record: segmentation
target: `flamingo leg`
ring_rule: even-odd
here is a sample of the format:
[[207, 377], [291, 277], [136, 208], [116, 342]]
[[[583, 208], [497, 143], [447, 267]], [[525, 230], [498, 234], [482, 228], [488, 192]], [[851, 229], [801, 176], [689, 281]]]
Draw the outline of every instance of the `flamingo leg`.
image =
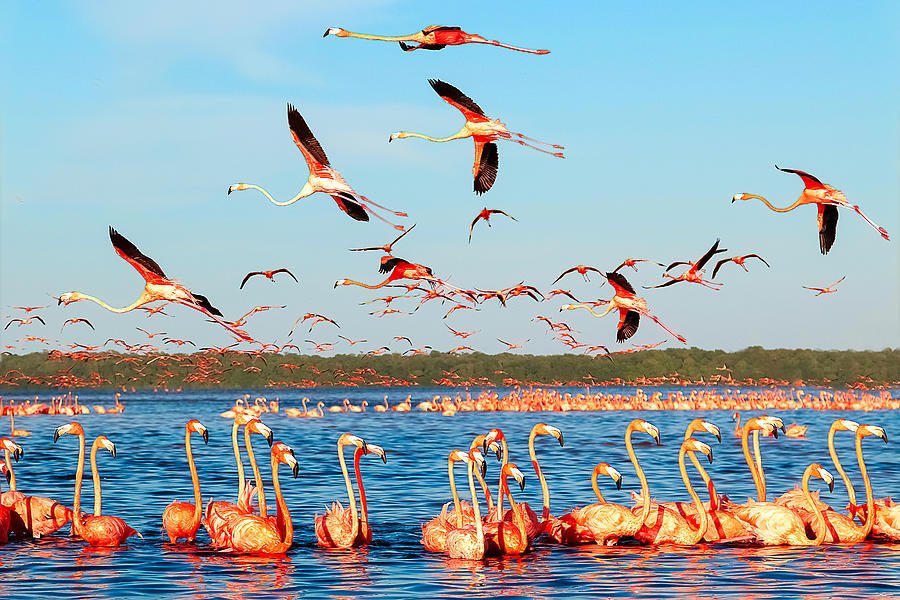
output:
[[890, 240], [888, 232], [882, 227], [876, 224], [863, 213], [860, 208], [856, 205], [847, 204], [845, 206], [851, 209], [861, 216], [867, 223], [871, 226], [886, 240]]
[[644, 313], [644, 315], [652, 320], [683, 343], [686, 343], [686, 338], [671, 329], [663, 323], [655, 316], [649, 313]]
[[562, 152], [555, 152], [543, 149], [524, 141], [517, 139], [511, 139], [511, 141], [534, 150], [554, 156], [560, 158], [565, 158]]
[[557, 149], [564, 149], [564, 146], [550, 143], [528, 137], [523, 134], [515, 132], [510, 132], [510, 136], [511, 135], [520, 139], [527, 140], [531, 142], [539, 144], [544, 145]]

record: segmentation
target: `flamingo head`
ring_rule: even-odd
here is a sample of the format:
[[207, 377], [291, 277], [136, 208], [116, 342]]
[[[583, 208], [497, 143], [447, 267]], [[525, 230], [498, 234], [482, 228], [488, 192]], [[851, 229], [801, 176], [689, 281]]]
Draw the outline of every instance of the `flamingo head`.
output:
[[767, 415], [763, 415], [758, 418], [759, 422], [768, 423], [772, 425], [772, 430], [773, 436], [777, 438], [777, 430], [780, 429], [784, 433], [787, 431], [782, 420], [778, 417], [772, 417]]
[[192, 432], [200, 434], [204, 441], [204, 443], [208, 443], [208, 432], [207, 428], [203, 425], [196, 419], [192, 419], [187, 423], [186, 428], [188, 432]]
[[732, 203], [739, 201], [747, 200], [751, 197], [750, 194], [744, 193], [738, 193], [740, 194], [735, 194], [732, 198]]
[[391, 134], [389, 138], [389, 142], [393, 141], [395, 139], [403, 139], [408, 137], [408, 133], [403, 131], [399, 131]]
[[105, 436], [98, 436], [95, 440], [94, 444], [100, 447], [108, 450], [111, 454], [113, 458], [116, 458], [116, 448], [113, 442], [112, 442]]
[[292, 471], [293, 477], [297, 478], [299, 474], [299, 465], [294, 455], [294, 451], [287, 445], [280, 441], [272, 444], [272, 454], [273, 460], [280, 464], [286, 464]]
[[882, 427], [870, 425], [860, 425], [856, 431], [857, 437], [875, 436], [881, 438], [886, 444], [888, 441], [888, 437], [885, 431]]
[[658, 428], [650, 423], [641, 419], [635, 419], [629, 427], [633, 430], [646, 433], [655, 439], [657, 446], [661, 445], [660, 434]]
[[387, 461], [385, 450], [380, 446], [373, 444], [365, 444], [365, 454], [374, 454], [380, 457], [386, 465]]
[[557, 428], [541, 422], [534, 426], [532, 433], [535, 435], [550, 435], [554, 437], [558, 440], [561, 447], [564, 446], [564, 440], [562, 432]]
[[340, 279], [336, 281], [334, 285], [334, 289], [335, 289], [339, 286], [349, 285], [350, 280], [346, 279]]
[[483, 478], [486, 474], [487, 468], [482, 450], [478, 447], [473, 447], [466, 456], [466, 462], [472, 464], [479, 469], [479, 470]]
[[84, 436], [83, 427], [77, 422], [71, 422], [57, 428], [54, 433], [54, 444], [58, 440], [60, 436], [67, 434]]
[[592, 475], [606, 475], [613, 479], [618, 490], [621, 490], [622, 476], [617, 470], [606, 463], [599, 463], [594, 469]]
[[721, 443], [721, 434], [719, 429], [716, 425], [701, 419], [695, 419], [690, 424], [688, 428], [692, 433], [696, 431], [705, 431], [716, 437], [718, 442]]
[[339, 438], [337, 443], [340, 450], [345, 446], [350, 445], [354, 445], [359, 448], [361, 448], [365, 452], [367, 446], [365, 441], [361, 438], [355, 435], [347, 433], [343, 433]]
[[65, 305], [85, 299], [84, 295], [78, 292], [72, 292], [62, 293], [57, 299], [58, 301], [58, 305]]
[[468, 454], [459, 449], [453, 449], [449, 454], [448, 458], [448, 462], [452, 463], [459, 462], [469, 462]]
[[263, 436], [271, 447], [273, 444], [273, 434], [272, 430], [258, 419], [255, 418], [248, 421], [246, 425], [246, 431], [259, 434]]
[[15, 461], [18, 462], [20, 458], [25, 454], [23, 448], [8, 438], [2, 438], [0, 441], [0, 449], [10, 452]]
[[858, 429], [860, 425], [857, 422], [846, 419], [837, 419], [833, 424], [834, 429], [837, 431], [851, 431], [855, 433]]
[[228, 195], [235, 191], [242, 191], [248, 189], [248, 184], [244, 183], [235, 183], [237, 184], [230, 185], [227, 190]]
[[682, 450], [686, 452], [700, 452], [707, 456], [710, 463], [713, 463], [713, 453], [710, 446], [693, 438], [689, 438], [682, 443]]
[[731, 419], [732, 421], [733, 422], [740, 418], [740, 413], [738, 412], [734, 412], [732, 415]]
[[494, 451], [497, 455], [498, 460], [500, 460], [501, 447], [499, 442], [504, 441], [505, 437], [501, 429], [497, 428], [493, 428], [484, 436], [483, 445], [483, 450], [486, 454], [487, 450]]
[[504, 477], [512, 476], [516, 480], [520, 487], [520, 489], [524, 491], [525, 486], [524, 475], [514, 463], [506, 463], [501, 470], [501, 477], [506, 478]]
[[831, 493], [834, 489], [834, 478], [827, 470], [823, 468], [821, 464], [813, 463], [807, 468], [807, 472], [811, 472], [811, 476], [820, 477], [828, 486]]
[[335, 27], [329, 27], [322, 36], [326, 37], [329, 35], [335, 35], [339, 37], [347, 37], [348, 33], [341, 28]]

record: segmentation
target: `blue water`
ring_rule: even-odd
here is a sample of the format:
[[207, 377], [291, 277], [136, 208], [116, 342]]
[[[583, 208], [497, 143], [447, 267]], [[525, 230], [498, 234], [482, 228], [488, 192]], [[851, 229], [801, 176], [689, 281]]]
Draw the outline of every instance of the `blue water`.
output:
[[[900, 597], [900, 544], [868, 543], [850, 547], [772, 548], [713, 546], [675, 547], [561, 547], [540, 542], [530, 555], [471, 563], [425, 552], [420, 545], [420, 524], [435, 515], [448, 497], [445, 457], [453, 447], [467, 447], [473, 435], [501, 426], [510, 441], [511, 458], [526, 474], [526, 490], [515, 497], [540, 506], [540, 489], [529, 463], [525, 441], [533, 424], [543, 421], [561, 428], [566, 438], [562, 449], [553, 438], [538, 438], [538, 453], [550, 486], [554, 515], [591, 501], [590, 472], [596, 462], [607, 461], [625, 475], [622, 492], [601, 481], [607, 500], [627, 504], [638, 485], [621, 440], [628, 421], [639, 416], [660, 427], [663, 446], [657, 447], [635, 435], [636, 450], [656, 499], [689, 501], [676, 467], [678, 443], [689, 420], [701, 416], [723, 428], [723, 443], [697, 435], [714, 446], [715, 462], [709, 469], [720, 491], [740, 503], [753, 493], [752, 481], [731, 428], [730, 412], [460, 413], [450, 419], [437, 413], [330, 414], [321, 419], [289, 419], [283, 413], [262, 415], [278, 439], [291, 445], [301, 462], [301, 475], [295, 481], [282, 469], [283, 486], [296, 530], [293, 549], [282, 559], [231, 556], [206, 549], [207, 535], [201, 526], [197, 546], [171, 546], [161, 531], [161, 514], [171, 499], [193, 500], [183, 445], [185, 421], [198, 417], [211, 431], [207, 447], [194, 435], [194, 448], [205, 502], [211, 499], [235, 500], [236, 476], [230, 441], [230, 422], [217, 415], [231, 406], [238, 393], [214, 391], [159, 395], [129, 394], [122, 398], [128, 409], [122, 414], [79, 416], [89, 440], [103, 433], [116, 443], [119, 457], [100, 456], [105, 514], [120, 516], [145, 536], [119, 549], [95, 550], [61, 532], [40, 541], [14, 542], [0, 548], [0, 598], [177, 597], [201, 598], [436, 597], [708, 597], [767, 598]], [[375, 541], [367, 550], [329, 551], [316, 548], [312, 517], [345, 493], [336, 457], [335, 439], [346, 430], [388, 449], [388, 465], [369, 457], [362, 465]], [[896, 412], [838, 413], [804, 410], [776, 413], [786, 421], [809, 425], [808, 440], [765, 439], [762, 443], [769, 493], [777, 495], [797, 484], [806, 465], [816, 460], [831, 469], [824, 437], [837, 416], [883, 426], [892, 437], [900, 441], [900, 416]], [[20, 440], [27, 454], [15, 467], [20, 491], [57, 498], [71, 506], [77, 439], [66, 435], [54, 446], [53, 429], [70, 419], [59, 415], [18, 418], [16, 426], [34, 433]], [[863, 448], [877, 497], [900, 496], [900, 461], [896, 444], [868, 438]], [[371, 390], [313, 390], [305, 393], [314, 401], [380, 401], [384, 392]], [[850, 434], [838, 434], [838, 450], [861, 492]], [[281, 408], [300, 405], [301, 391], [265, 392], [269, 399], [280, 396]], [[824, 501], [841, 508], [848, 500], [839, 478], [834, 493], [822, 492]], [[110, 394], [81, 393], [81, 403], [113, 405]], [[432, 398], [429, 390], [413, 389], [413, 402]], [[388, 391], [392, 405], [406, 397], [407, 390]], [[258, 458], [267, 456], [264, 442], [256, 438]], [[86, 506], [90, 508], [90, 478], [85, 480]], [[491, 480], [499, 473], [495, 462], [489, 462]]]

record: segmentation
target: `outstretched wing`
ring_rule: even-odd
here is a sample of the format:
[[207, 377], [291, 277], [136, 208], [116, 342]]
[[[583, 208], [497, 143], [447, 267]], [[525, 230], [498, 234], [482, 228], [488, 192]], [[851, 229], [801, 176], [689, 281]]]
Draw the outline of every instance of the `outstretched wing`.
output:
[[330, 166], [329, 161], [321, 146], [311, 131], [304, 119], [293, 105], [288, 103], [287, 107], [288, 117], [288, 123], [295, 143], [300, 150], [310, 167], [311, 172], [314, 170], [314, 163], [318, 163], [325, 166]]
[[117, 254], [132, 265], [146, 281], [158, 279], [168, 279], [162, 269], [156, 262], [139, 251], [139, 249], [111, 226], [109, 228], [109, 236], [112, 244]]
[[491, 209], [489, 212], [492, 214], [501, 214], [515, 221], [517, 221], [517, 219], [511, 215], [502, 210], [498, 209]]
[[632, 286], [622, 274], [614, 272], [606, 272], [606, 278], [614, 288], [617, 295], [623, 295], [622, 292], [634, 295], [636, 292]]
[[483, 111], [471, 98], [452, 85], [437, 79], [429, 79], [428, 81], [432, 88], [447, 102], [462, 112], [466, 119], [470, 121], [484, 121], [488, 120]]
[[468, 240], [470, 244], [472, 236], [474, 228], [474, 227], [481, 217], [481, 213], [479, 213], [471, 223], [470, 227], [469, 237]]
[[768, 267], [770, 267], [769, 263], [763, 258], [757, 254], [753, 253], [744, 256], [745, 259], [749, 258], [754, 257], [760, 260]]
[[385, 274], [390, 273], [398, 264], [408, 262], [403, 259], [391, 256], [384, 256], [381, 260], [379, 270], [380, 273]]
[[240, 286], [239, 289], [243, 289], [244, 286], [249, 279], [253, 276], [263, 274], [260, 272], [251, 272], [247, 274], [246, 274], [242, 281]]
[[577, 267], [572, 267], [562, 272], [561, 275], [556, 278], [551, 284], [551, 286], [553, 285], [563, 278], [564, 276], [577, 270]]
[[280, 268], [273, 271], [273, 275], [279, 273], [283, 272], [291, 276], [295, 281], [295, 282], [300, 283], [294, 274], [286, 268]]
[[475, 159], [474, 190], [476, 194], [480, 195], [490, 190], [496, 180], [499, 164], [499, 158], [497, 145], [492, 142], [480, 142], [475, 140]]
[[780, 168], [776, 163], [775, 168], [783, 172], [796, 174], [803, 180], [804, 184], [807, 189], [824, 189], [826, 185], [814, 176], [804, 171], [793, 169], [786, 169]]
[[617, 342], [622, 343], [633, 336], [639, 327], [640, 317], [639, 313], [635, 311], [620, 311], [620, 319], [617, 331]]
[[651, 286], [642, 286], [646, 289], [655, 289], [669, 286], [679, 282], [683, 281], [683, 279], [677, 278], [673, 278], [659, 285]]
[[365, 209], [354, 197], [346, 193], [341, 192], [330, 195], [342, 211], [355, 220], [364, 222], [369, 221], [369, 215]]
[[729, 259], [723, 259], [718, 261], [716, 264], [712, 274], [711, 279], [715, 279], [717, 273], [721, 266], [725, 264], [726, 263], [731, 262], [732, 258], [727, 258]]
[[836, 230], [839, 214], [837, 207], [833, 205], [819, 205], [820, 209], [818, 217], [819, 231], [820, 250], [823, 255], [827, 254], [833, 246], [836, 236]]
[[721, 240], [717, 239], [713, 246], [697, 261], [696, 265], [696, 269], [700, 269], [716, 254], [727, 252], [727, 249], [719, 249], [718, 246], [720, 241]]
[[676, 266], [683, 265], [690, 265], [691, 263], [687, 261], [676, 261], [667, 266], [664, 272], [667, 272]]
[[222, 313], [210, 303], [210, 301], [205, 296], [195, 293], [191, 292], [191, 296], [196, 303], [211, 314], [219, 317], [223, 317]]

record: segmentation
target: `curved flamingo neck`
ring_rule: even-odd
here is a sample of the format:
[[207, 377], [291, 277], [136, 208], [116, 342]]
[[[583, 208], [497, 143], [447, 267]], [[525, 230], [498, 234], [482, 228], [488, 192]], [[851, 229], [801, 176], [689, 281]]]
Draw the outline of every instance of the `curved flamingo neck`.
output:
[[[851, 480], [843, 467], [837, 455], [834, 440], [835, 434], [837, 430], [836, 428], [837, 420], [829, 429], [827, 441], [830, 455], [834, 466], [844, 482], [847, 489], [850, 504], [856, 506], [856, 495]], [[861, 462], [861, 455], [858, 455], [858, 458]]]
[[85, 453], [85, 437], [83, 431], [78, 434], [79, 440], [79, 452], [75, 480], [75, 488], [73, 502], [72, 529], [73, 533], [80, 536], [82, 529], [81, 515], [80, 510], [82, 485], [84, 469]]
[[598, 484], [598, 477], [599, 473], [597, 471], [593, 471], [591, 478], [592, 488], [597, 498], [600, 503], [606, 503]]
[[89, 300], [96, 303], [105, 309], [111, 312], [120, 314], [129, 312], [143, 305], [153, 301], [153, 299], [148, 297], [145, 289], [144, 291], [135, 302], [128, 306], [119, 308], [111, 306], [99, 298], [78, 292], [82, 300]]
[[258, 465], [256, 461], [252, 445], [250, 429], [245, 424], [244, 433], [245, 447], [254, 477], [255, 484], [257, 488], [257, 493], [260, 517], [267, 517], [267, 509], [261, 473]]
[[734, 432], [735, 435], [740, 436], [741, 434], [741, 416], [740, 412], [735, 413], [736, 417], [736, 421], [735, 425]]
[[810, 541], [809, 545], [821, 545], [825, 538], [827, 526], [822, 512], [810, 493], [809, 487], [809, 483], [812, 473], [812, 464], [804, 472], [802, 483], [802, 488], [804, 496], [810, 508], [814, 514], [819, 527], [819, 532], [815, 538]]
[[351, 540], [355, 540], [359, 532], [359, 521], [355, 495], [349, 475], [345, 460], [343, 451], [344, 445], [338, 442], [338, 453], [340, 465], [345, 482], [349, 500], [349, 506], [351, 513]]
[[527, 547], [527, 533], [524, 515], [519, 505], [515, 502], [508, 485], [508, 477], [505, 473], [502, 477], [502, 490], [509, 499], [510, 504], [513, 515], [513, 521], [520, 535], [520, 539]]
[[382, 36], [351, 32], [346, 30], [342, 30], [343, 35], [337, 35], [340, 37], [351, 37], [361, 39], [395, 42], [404, 41], [412, 41], [417, 42], [419, 41], [418, 37], [422, 35], [420, 31], [415, 34], [396, 36]]
[[864, 482], [866, 497], [866, 518], [863, 527], [866, 537], [871, 533], [874, 523], [876, 507], [874, 503], [872, 486], [868, 475], [866, 466], [862, 455], [861, 444], [862, 437], [858, 429], [856, 437], [856, 452], [859, 465]]
[[630, 459], [634, 467], [640, 482], [641, 486], [642, 497], [641, 524], [645, 523], [651, 512], [651, 507], [649, 489], [648, 483], [644, 473], [640, 466], [633, 448], [631, 438], [634, 430], [631, 424], [626, 430], [625, 439], [626, 448]]
[[753, 431], [753, 450], [755, 458], [755, 462], [758, 474], [758, 478], [762, 492], [762, 501], [766, 501], [767, 492], [765, 476], [762, 464], [760, 446], [760, 435], [758, 430]]
[[310, 187], [308, 181], [299, 192], [293, 197], [285, 201], [279, 201], [275, 200], [270, 193], [260, 186], [253, 184], [244, 184], [246, 189], [253, 189], [260, 192], [272, 203], [278, 206], [286, 206], [294, 203], [303, 198], [310, 196], [315, 191]]
[[9, 450], [4, 450], [5, 460], [5, 464], [10, 476], [9, 485], [10, 491], [17, 491], [15, 474], [13, 468], [10, 458], [10, 454]]
[[187, 458], [193, 487], [195, 504], [194, 513], [191, 526], [195, 529], [199, 528], [202, 514], [202, 499], [199, 482], [199, 478], [192, 452], [191, 437], [191, 432], [186, 425], [185, 445]]
[[360, 462], [364, 453], [362, 448], [357, 448], [354, 452], [354, 468], [356, 481], [360, 499], [360, 532], [362, 536], [367, 542], [371, 540], [371, 535], [368, 522], [367, 504], [364, 487], [361, 474]]
[[754, 198], [759, 200], [765, 204], [768, 208], [776, 212], [782, 213], [792, 211], [803, 203], [804, 198], [802, 195], [799, 199], [789, 206], [784, 208], [780, 208], [772, 205], [767, 199], [761, 196], [752, 194], [746, 194], [747, 198]]
[[479, 548], [483, 550], [484, 546], [484, 534], [479, 505], [477, 498], [476, 490], [474, 480], [474, 463], [470, 462], [468, 465], [468, 478], [470, 491], [471, 495], [476, 533], [476, 538], [478, 542]]
[[271, 460], [272, 478], [272, 482], [276, 500], [276, 508], [279, 517], [284, 526], [284, 531], [283, 542], [288, 548], [292, 544], [293, 536], [293, 525], [287, 504], [282, 493], [278, 476], [278, 470], [279, 462], [274, 453]]
[[757, 473], [753, 458], [751, 456], [749, 448], [748, 440], [750, 428], [750, 421], [749, 419], [742, 429], [741, 437], [742, 449], [744, 456], [751, 473], [757, 492], [759, 502], [765, 502], [765, 494], [760, 484], [758, 472]]
[[404, 138], [418, 138], [433, 142], [447, 142], [472, 136], [472, 134], [465, 126], [463, 129], [456, 133], [446, 137], [441, 138], [433, 137], [424, 134], [413, 132], [402, 132]]
[[[701, 476], [708, 491], [710, 498], [710, 511], [716, 511], [719, 507], [719, 503], [717, 491], [713, 482], [708, 473], [694, 453], [690, 452], [689, 458], [694, 466]], [[693, 430], [689, 428], [686, 432], [684, 438], [685, 441], [691, 437], [693, 433]]]
[[238, 502], [240, 502], [245, 490], [245, 475], [238, 443], [238, 433], [239, 425], [236, 417], [232, 427], [232, 436], [233, 450], [235, 458], [239, 480], [238, 485]]
[[452, 458], [448, 458], [448, 473], [449, 481], [457, 523], [457, 528], [462, 528], [462, 518], [461, 505], [456, 486], [454, 475], [454, 466], [455, 462]]
[[[691, 484], [687, 471], [685, 461], [686, 449], [682, 446], [679, 452], [679, 456], [678, 461], [682, 479], [692, 499], [697, 510], [699, 522], [696, 530], [692, 530], [692, 536], [691, 544], [697, 544], [704, 537], [708, 524], [708, 515], [698, 495]], [[694, 458], [692, 451], [692, 458]]]
[[529, 436], [528, 442], [529, 452], [533, 467], [538, 477], [541, 486], [543, 507], [541, 521], [546, 523], [550, 517], [550, 495], [548, 486], [537, 459], [535, 448], [535, 441], [537, 434], [536, 430], [533, 428]]
[[99, 443], [96, 439], [92, 444], [90, 455], [90, 459], [93, 483], [94, 499], [94, 516], [101, 516], [102, 512], [102, 495], [99, 471], [97, 465], [97, 452], [99, 447]]

